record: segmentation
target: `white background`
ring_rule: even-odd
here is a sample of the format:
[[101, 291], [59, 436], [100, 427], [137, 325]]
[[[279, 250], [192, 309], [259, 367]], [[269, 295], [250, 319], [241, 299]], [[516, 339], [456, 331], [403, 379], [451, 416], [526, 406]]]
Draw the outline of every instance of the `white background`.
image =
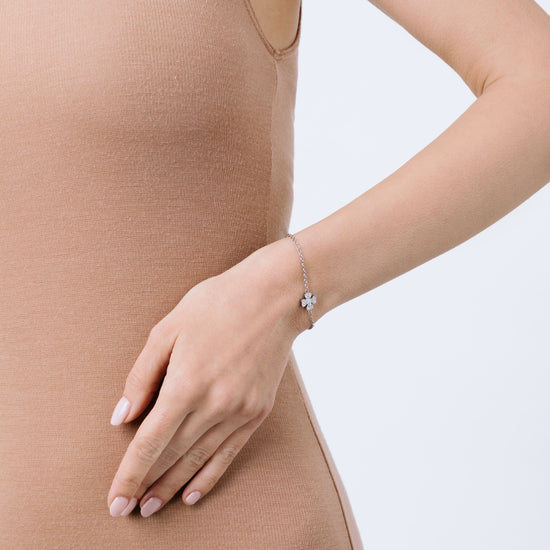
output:
[[[366, 550], [496, 549], [547, 550], [550, 546], [550, 310], [550, 188], [549, 184], [509, 214], [463, 244], [327, 313], [311, 331], [306, 331], [294, 342], [294, 351], [311, 400], [351, 502]], [[368, 1], [304, 0], [295, 126], [295, 195], [290, 231], [295, 232], [324, 218], [386, 177], [443, 132], [476, 98], [447, 64]], [[550, 0], [538, 2], [549, 13]]]

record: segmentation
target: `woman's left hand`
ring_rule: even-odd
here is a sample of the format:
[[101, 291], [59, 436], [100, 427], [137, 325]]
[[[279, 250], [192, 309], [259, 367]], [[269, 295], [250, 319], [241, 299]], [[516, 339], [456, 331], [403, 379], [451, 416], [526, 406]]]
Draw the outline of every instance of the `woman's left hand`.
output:
[[[294, 244], [289, 241], [289, 245], [276, 245], [260, 249], [223, 273], [201, 281], [187, 292], [174, 309], [151, 329], [146, 343], [127, 377], [122, 399], [113, 414], [112, 423], [130, 422], [142, 413], [160, 386], [157, 400], [137, 431], [127, 450], [117, 471], [108, 496], [108, 505], [112, 516], [129, 515], [139, 499], [142, 515], [148, 516], [163, 506], [194, 476], [182, 494], [183, 500], [189, 504], [194, 502], [193, 496], [203, 497], [210, 491], [254, 432], [270, 412], [295, 338], [307, 325], [308, 317], [305, 311], [299, 311], [301, 275], [299, 262], [287, 269], [279, 251]], [[272, 257], [280, 270], [275, 274], [267, 249], [276, 251]], [[305, 324], [301, 328], [298, 313], [303, 313]], [[284, 278], [285, 270], [294, 277]]]

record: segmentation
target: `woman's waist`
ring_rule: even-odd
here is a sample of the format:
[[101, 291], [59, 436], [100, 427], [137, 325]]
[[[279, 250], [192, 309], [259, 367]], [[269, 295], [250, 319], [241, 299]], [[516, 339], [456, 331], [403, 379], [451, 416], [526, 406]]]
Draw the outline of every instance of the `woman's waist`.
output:
[[94, 310], [115, 303], [134, 302], [139, 309], [142, 300], [157, 300], [171, 293], [172, 301], [201, 280], [223, 272], [266, 244], [267, 218], [267, 196], [257, 197], [256, 203], [239, 194], [233, 198], [227, 187], [220, 184], [200, 194], [196, 187], [166, 179], [142, 177], [119, 179], [79, 174], [73, 178], [66, 175], [56, 180], [49, 175], [36, 175], [36, 179], [2, 181], [0, 188], [0, 280], [0, 317], [16, 311], [31, 315], [38, 314], [37, 320], [64, 311], [73, 311], [85, 307]]

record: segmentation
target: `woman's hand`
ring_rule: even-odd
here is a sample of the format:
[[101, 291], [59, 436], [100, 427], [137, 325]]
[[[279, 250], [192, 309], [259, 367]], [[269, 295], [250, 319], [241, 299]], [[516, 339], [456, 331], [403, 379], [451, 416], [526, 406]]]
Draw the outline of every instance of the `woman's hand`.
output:
[[189, 505], [209, 492], [253, 433], [271, 411], [294, 338], [307, 327], [308, 317], [299, 307], [301, 271], [297, 257], [290, 258], [293, 244], [288, 238], [289, 244], [281, 246], [278, 242], [258, 250], [225, 272], [204, 280], [189, 290], [173, 310], [151, 329], [146, 343], [127, 377], [122, 398], [113, 414], [112, 424], [132, 421], [142, 413], [159, 387], [160, 391], [154, 406], [139, 427], [120, 464], [108, 495], [108, 504], [112, 516], [129, 515], [139, 499], [142, 515], [149, 516], [165, 504], [194, 476], [181, 496]]

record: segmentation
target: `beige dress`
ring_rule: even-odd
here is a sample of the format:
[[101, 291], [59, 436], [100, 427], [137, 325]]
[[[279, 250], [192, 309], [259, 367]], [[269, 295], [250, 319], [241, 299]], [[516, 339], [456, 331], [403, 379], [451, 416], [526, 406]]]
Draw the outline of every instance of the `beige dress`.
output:
[[234, 265], [255, 250], [287, 234], [293, 201], [293, 130], [299, 36], [285, 50], [275, 50], [264, 35], [249, 0], [1, 0], [0, 5], [0, 480], [0, 549], [95, 549], [362, 550], [362, 545], [348, 499], [308, 399], [292, 353], [272, 409], [212, 490], [193, 507], [181, 503], [181, 490], [158, 513], [143, 519], [137, 506], [129, 516], [112, 518], [107, 507], [107, 494], [121, 460], [144, 415], [128, 425], [110, 426], [110, 416], [151, 327], [168, 313], [193, 285]]

